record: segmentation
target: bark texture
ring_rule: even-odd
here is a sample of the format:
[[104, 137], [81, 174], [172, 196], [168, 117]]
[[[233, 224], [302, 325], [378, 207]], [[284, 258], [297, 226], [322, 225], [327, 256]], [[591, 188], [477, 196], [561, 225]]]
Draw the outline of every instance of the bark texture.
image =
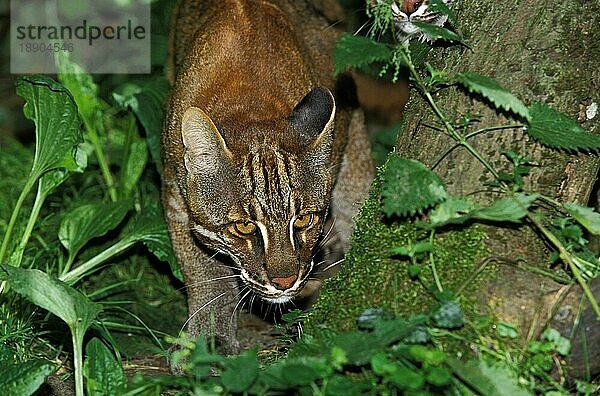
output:
[[[596, 0], [554, 1], [525, 0], [518, 2], [487, 0], [465, 0], [455, 3], [459, 28], [468, 40], [472, 50], [451, 48], [437, 52], [432, 62], [439, 69], [454, 72], [470, 71], [493, 77], [527, 104], [542, 102], [578, 120], [581, 126], [594, 133], [600, 133], [599, 115], [589, 120], [584, 111], [592, 104], [600, 102], [600, 2]], [[486, 259], [501, 263], [495, 277], [480, 296], [482, 305], [504, 320], [519, 324], [522, 334], [532, 338], [542, 326], [554, 318], [554, 325], [567, 332], [578, 308], [578, 288], [559, 284], [545, 277], [514, 267], [519, 263], [541, 268], [548, 268], [548, 249], [541, 240], [527, 226], [509, 229], [487, 227], [487, 245], [491, 253]], [[499, 169], [508, 169], [508, 163], [500, 154], [502, 150], [511, 149], [531, 157], [539, 164], [526, 179], [526, 189], [542, 193], [563, 202], [575, 202], [586, 206], [592, 192], [600, 163], [596, 155], [562, 153], [546, 149], [516, 129], [485, 133], [474, 138], [470, 142]], [[425, 126], [435, 120], [427, 105], [415, 94], [405, 110], [405, 126], [398, 137], [397, 149], [401, 155], [419, 160], [432, 167], [452, 143], [449, 138]], [[492, 180], [491, 175], [464, 149], [458, 148], [444, 158], [435, 169], [445, 182], [451, 195], [468, 195], [482, 203], [489, 202], [493, 196], [482, 192], [482, 181]], [[512, 121], [469, 98], [458, 90], [448, 89], [436, 96], [441, 108], [451, 117], [458, 114], [482, 114], [482, 127]], [[593, 332], [599, 333], [597, 323]]]

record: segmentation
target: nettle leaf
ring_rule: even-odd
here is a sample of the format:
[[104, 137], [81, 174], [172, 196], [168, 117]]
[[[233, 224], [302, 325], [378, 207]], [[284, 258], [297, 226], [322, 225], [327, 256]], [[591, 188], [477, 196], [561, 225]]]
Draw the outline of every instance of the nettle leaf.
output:
[[58, 235], [61, 243], [67, 250], [70, 257], [75, 257], [81, 248], [92, 239], [103, 235], [120, 224], [131, 207], [131, 202], [127, 200], [114, 203], [110, 202], [106, 203], [101, 202], [82, 205], [66, 213], [61, 222]]
[[512, 197], [506, 197], [495, 202], [490, 206], [473, 211], [470, 215], [471, 218], [482, 220], [495, 221], [504, 222], [502, 221], [517, 222], [527, 215], [527, 210], [539, 196], [536, 194], [528, 194], [519, 193]]
[[446, 199], [447, 195], [441, 179], [436, 174], [418, 161], [402, 158], [394, 154], [389, 159], [383, 174], [382, 201], [382, 208], [384, 213], [388, 216], [401, 216], [413, 215], [417, 212], [420, 212]]
[[452, 223], [461, 223], [468, 220], [469, 216], [465, 216], [476, 207], [473, 203], [464, 198], [454, 197], [449, 197], [448, 199], [442, 202], [431, 211], [429, 215], [429, 221], [432, 226], [437, 226]]
[[531, 116], [526, 106], [509, 91], [504, 88], [495, 80], [489, 77], [470, 72], [460, 73], [455, 75], [455, 81], [466, 88], [469, 92], [479, 94], [489, 100], [498, 109], [503, 109], [517, 115], [526, 120], [530, 120]]
[[356, 36], [349, 34], [344, 34], [338, 40], [334, 52], [335, 73], [338, 74], [350, 68], [359, 68], [377, 61], [385, 61], [391, 58], [392, 52], [387, 45], [379, 43], [369, 38], [360, 36]]
[[542, 144], [551, 148], [570, 150], [574, 151], [579, 150], [600, 150], [600, 136], [592, 134], [581, 128], [576, 121], [553, 109], [544, 104], [539, 103], [535, 103], [530, 106], [529, 111], [531, 118], [528, 125], [525, 129], [526, 133]]
[[432, 24], [421, 22], [415, 21], [411, 21], [415, 26], [419, 28], [420, 32], [424, 33], [426, 35], [432, 40], [436, 40], [440, 39], [452, 42], [457, 42], [467, 45], [464, 41], [459, 35], [452, 31], [446, 28]]
[[170, 87], [168, 82], [165, 78], [160, 77], [143, 84], [129, 84], [125, 86], [118, 92], [113, 94], [114, 99], [123, 107], [130, 107], [140, 121], [146, 133], [147, 144], [152, 158], [160, 173], [162, 173], [162, 164], [160, 156], [160, 137], [164, 113], [164, 104]]
[[564, 206], [571, 216], [587, 229], [590, 233], [596, 235], [600, 235], [600, 213], [596, 212], [593, 208], [581, 206], [576, 204], [570, 203], [566, 203], [562, 206]]
[[30, 173], [30, 178], [39, 178], [47, 171], [59, 168], [73, 168], [72, 164], [76, 164], [76, 146], [83, 141], [82, 134], [80, 128], [81, 121], [74, 101], [67, 89], [47, 76], [27, 76], [19, 78], [16, 89], [17, 94], [25, 99], [24, 115], [35, 123], [36, 143], [34, 161]]
[[49, 311], [63, 320], [73, 332], [78, 331], [83, 334], [102, 309], [100, 305], [93, 302], [79, 291], [54, 277], [36, 269], [26, 269], [18, 268], [7, 265], [0, 265], [0, 278], [4, 278], [17, 293], [27, 298], [36, 305]]
[[33, 394], [42, 384], [48, 375], [54, 370], [54, 366], [47, 361], [35, 359], [20, 363], [16, 363], [12, 358], [7, 361], [2, 361], [0, 365], [0, 389], [2, 389], [2, 394], [11, 395], [27, 396]]
[[87, 394], [91, 396], [96, 395], [119, 395], [124, 393], [126, 382], [125, 374], [121, 365], [115, 358], [113, 354], [108, 347], [97, 338], [93, 338], [86, 344], [86, 359], [84, 363], [84, 375], [86, 378]]

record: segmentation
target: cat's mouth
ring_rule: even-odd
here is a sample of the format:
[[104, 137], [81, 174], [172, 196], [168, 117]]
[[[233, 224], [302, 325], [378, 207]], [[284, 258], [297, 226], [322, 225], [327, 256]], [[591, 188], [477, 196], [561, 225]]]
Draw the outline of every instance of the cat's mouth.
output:
[[302, 270], [300, 274], [287, 284], [285, 288], [282, 288], [281, 285], [276, 286], [272, 284], [266, 284], [256, 280], [244, 269], [241, 270], [241, 280], [247, 285], [259, 296], [270, 303], [279, 304], [287, 303], [303, 291], [303, 289], [309, 279], [309, 274], [312, 272], [313, 264], [311, 261], [309, 268]]

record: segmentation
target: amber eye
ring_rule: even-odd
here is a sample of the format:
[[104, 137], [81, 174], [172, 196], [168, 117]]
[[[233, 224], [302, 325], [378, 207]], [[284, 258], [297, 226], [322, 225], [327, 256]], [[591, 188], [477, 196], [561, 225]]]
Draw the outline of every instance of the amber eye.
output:
[[296, 229], [305, 229], [309, 227], [318, 220], [318, 216], [316, 214], [310, 213], [311, 214], [306, 214], [297, 216], [293, 224]]
[[252, 234], [256, 231], [256, 227], [257, 228], [255, 224], [251, 222], [239, 222], [235, 223], [231, 226], [229, 228], [241, 235], [248, 235]]

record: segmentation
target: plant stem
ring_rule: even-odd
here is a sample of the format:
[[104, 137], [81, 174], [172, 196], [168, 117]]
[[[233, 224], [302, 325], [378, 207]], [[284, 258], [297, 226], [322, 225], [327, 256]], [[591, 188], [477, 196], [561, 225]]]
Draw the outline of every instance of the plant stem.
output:
[[439, 108], [436, 102], [416, 70], [412, 62], [408, 53], [408, 49], [403, 47], [400, 52], [410, 72], [410, 74], [421, 94], [424, 95], [436, 116], [441, 120], [450, 136], [459, 144], [464, 147], [493, 175], [495, 179], [499, 178], [498, 173], [476, 149], [467, 142], [466, 138], [459, 133], [457, 131]]
[[40, 212], [42, 206], [47, 196], [42, 190], [42, 183], [40, 178], [38, 181], [38, 189], [35, 201], [25, 230], [23, 234], [19, 245], [16, 250], [16, 257], [11, 261], [11, 265], [18, 267], [20, 267], [21, 262], [24, 250], [29, 240], [34, 227]]
[[75, 396], [84, 396], [83, 371], [83, 355], [82, 351], [83, 347], [83, 338], [84, 334], [80, 334], [80, 329], [78, 329], [76, 324], [75, 328], [71, 328], [73, 348], [74, 358], [75, 384]]
[[500, 130], [509, 129], [522, 128], [526, 126], [523, 124], [512, 124], [510, 125], [500, 125], [482, 128], [465, 135], [465, 140], [469, 139], [475, 136], [486, 132]]
[[135, 243], [135, 241], [125, 239], [118, 242], [74, 269], [60, 276], [59, 279], [64, 282], [70, 285], [74, 284], [87, 273], [105, 261], [114, 256], [127, 249]]
[[570, 269], [577, 280], [589, 302], [598, 320], [600, 320], [600, 308], [588, 285], [582, 275], [572, 258], [571, 254], [564, 246], [561, 241], [540, 222], [533, 214], [528, 211], [527, 216], [529, 219], [544, 235], [558, 250], [562, 260], [567, 263]]
[[24, 201], [31, 190], [38, 177], [34, 177], [30, 174], [16, 203], [14, 208], [5, 233], [2, 244], [0, 248], [0, 263], [2, 263], [11, 237], [12, 232], [16, 223], [17, 218]]
[[[439, 292], [443, 292], [443, 288], [440, 281], [436, 268], [433, 253], [433, 251], [429, 251], [429, 261], [432, 272], [437, 288]], [[429, 241], [432, 246], [433, 246], [434, 242], [435, 231], [431, 231]]]
[[113, 178], [111, 173], [102, 148], [98, 135], [95, 130], [91, 125], [87, 117], [83, 117], [84, 123], [90, 140], [94, 148], [96, 155], [103, 177], [105, 180], [111, 200], [116, 203], [118, 197]]

